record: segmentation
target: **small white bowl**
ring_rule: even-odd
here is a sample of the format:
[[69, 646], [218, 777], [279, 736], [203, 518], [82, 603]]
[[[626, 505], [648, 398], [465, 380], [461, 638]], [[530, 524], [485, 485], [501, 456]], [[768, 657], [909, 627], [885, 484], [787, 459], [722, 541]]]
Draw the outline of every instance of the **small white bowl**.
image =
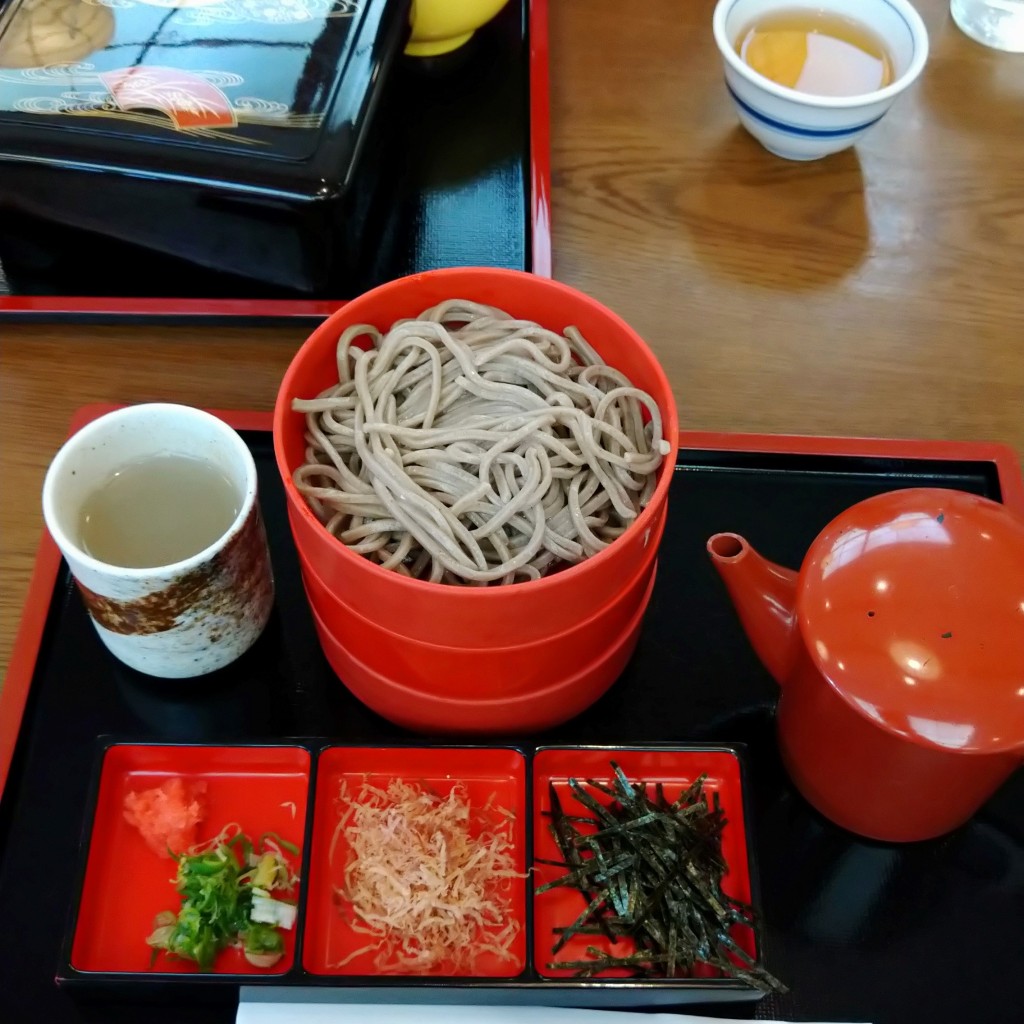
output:
[[[725, 80], [742, 124], [768, 151], [790, 160], [814, 160], [852, 146], [883, 117], [896, 98], [918, 78], [926, 62], [929, 48], [927, 31], [915, 8], [905, 0], [752, 0], [718, 0], [713, 19], [714, 36], [724, 62]], [[895, 80], [888, 86], [863, 95], [838, 97], [812, 95], [777, 84], [750, 68], [736, 52], [735, 43], [739, 33], [764, 14], [776, 10], [790, 10], [802, 6], [845, 16], [871, 28], [886, 44], [895, 66]]]

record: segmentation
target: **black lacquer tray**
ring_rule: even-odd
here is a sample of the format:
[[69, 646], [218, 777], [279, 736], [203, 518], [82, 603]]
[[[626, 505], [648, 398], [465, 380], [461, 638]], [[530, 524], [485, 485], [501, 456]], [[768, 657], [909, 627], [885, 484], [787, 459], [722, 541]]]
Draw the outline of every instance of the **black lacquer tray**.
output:
[[[817, 532], [838, 512], [870, 494], [907, 486], [946, 486], [979, 493], [1024, 509], [1024, 490], [1016, 457], [999, 446], [683, 434], [656, 586], [637, 652], [618, 683], [585, 714], [543, 735], [511, 739], [530, 744], [743, 743], [747, 748], [752, 858], [758, 865], [768, 965], [792, 990], [753, 1005], [690, 1011], [798, 1020], [1011, 1024], [1024, 1004], [1024, 773], [1017, 773], [966, 827], [936, 841], [894, 846], [859, 839], [827, 823], [796, 794], [779, 763], [772, 729], [775, 685], [752, 653], [705, 552], [706, 537], [720, 529], [742, 532], [769, 558], [795, 566]], [[27, 688], [27, 700], [0, 812], [0, 900], [6, 926], [0, 930], [0, 1020], [18, 1022], [232, 1020], [234, 1006], [77, 1001], [54, 984], [75, 887], [83, 822], [99, 735], [124, 736], [143, 741], [245, 743], [313, 736], [352, 744], [417, 741], [366, 710], [338, 683], [320, 652], [303, 594], [265, 416], [233, 416], [256, 458], [278, 584], [277, 610], [265, 635], [247, 656], [215, 678], [171, 685], [137, 675], [111, 660], [97, 638], [66, 574], [46, 543], [0, 708], [4, 733], [17, 728], [19, 694]]]
[[12, 221], [49, 224], [57, 236], [70, 226], [88, 237], [115, 239], [130, 248], [169, 255], [209, 272], [239, 276], [266, 285], [312, 293], [347, 272], [360, 217], [352, 184], [380, 178], [361, 172], [361, 155], [374, 145], [374, 116], [409, 33], [410, 0], [322, 1], [320, 16], [296, 5], [244, 6], [235, 0], [212, 7], [164, 7], [118, 0], [116, 12], [104, 4], [77, 4], [56, 21], [71, 23], [65, 34], [45, 27], [48, 11], [33, 0], [11, 0], [0, 19], [0, 111], [0, 248], [18, 254], [10, 239], [25, 236]]

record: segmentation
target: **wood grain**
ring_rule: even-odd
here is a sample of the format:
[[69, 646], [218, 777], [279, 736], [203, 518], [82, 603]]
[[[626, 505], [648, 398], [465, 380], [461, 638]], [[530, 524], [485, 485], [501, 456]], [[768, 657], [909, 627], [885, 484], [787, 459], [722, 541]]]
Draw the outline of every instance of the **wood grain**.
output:
[[[791, 164], [768, 155], [736, 125], [709, 30], [713, 0], [588, 1], [550, 4], [555, 275], [611, 305], [647, 338], [665, 365], [678, 397], [683, 427], [698, 429], [993, 440], [1024, 447], [1024, 58], [988, 51], [963, 37], [949, 19], [945, 0], [918, 0], [932, 39], [932, 56], [923, 78], [857, 149], [811, 165]], [[5, 672], [42, 525], [38, 502], [43, 474], [74, 409], [86, 403], [168, 400], [225, 408], [270, 409], [280, 376], [306, 331], [302, 328], [1, 326], [0, 331], [0, 664]]]

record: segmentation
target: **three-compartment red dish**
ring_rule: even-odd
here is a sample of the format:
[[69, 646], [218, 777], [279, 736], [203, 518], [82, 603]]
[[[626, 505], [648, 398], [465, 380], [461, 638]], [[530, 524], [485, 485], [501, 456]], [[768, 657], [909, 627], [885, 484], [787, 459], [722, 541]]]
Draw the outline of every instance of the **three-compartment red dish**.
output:
[[[691, 977], [628, 979], [623, 971], [602, 972], [597, 979], [576, 980], [571, 972], [548, 970], [553, 929], [580, 913], [580, 893], [562, 889], [538, 895], [534, 889], [558, 870], [540, 862], [558, 857], [547, 828], [549, 784], [563, 792], [569, 777], [608, 779], [612, 760], [631, 778], [679, 791], [706, 772], [706, 794], [716, 793], [728, 814], [721, 850], [729, 865], [727, 893], [756, 906], [749, 859], [740, 750], [722, 746], [652, 747], [368, 746], [299, 741], [277, 746], [108, 743], [102, 751], [95, 796], [85, 831], [83, 883], [58, 982], [80, 990], [92, 984], [138, 994], [161, 987], [197, 984], [207, 994], [218, 986], [261, 983], [347, 988], [381, 985], [450, 993], [460, 987], [499, 987], [512, 1002], [518, 990], [545, 989], [547, 998], [571, 1006], [583, 990], [618, 984], [699, 988], [702, 1000], [755, 998], [761, 993], [712, 969], [696, 969]], [[484, 945], [512, 921], [508, 955], [460, 956], [458, 949], [423, 970], [389, 966], [364, 927], [353, 927], [353, 913], [344, 896], [351, 855], [341, 822], [344, 796], [367, 784], [382, 793], [397, 779], [444, 800], [454, 791], [471, 809], [471, 837], [505, 830], [515, 875], [501, 882], [502, 916], [475, 936]], [[204, 785], [207, 806], [195, 840], [204, 844], [229, 822], [254, 839], [269, 832], [298, 849], [298, 919], [286, 935], [285, 956], [269, 970], [251, 965], [237, 948], [225, 948], [209, 971], [162, 951], [155, 957], [146, 940], [158, 912], [177, 909], [176, 860], [156, 855], [124, 813], [126, 795], [149, 790], [171, 778]], [[762, 957], [753, 933], [748, 929], [735, 937], [752, 957]], [[587, 942], [580, 936], [566, 950], [582, 957]]]

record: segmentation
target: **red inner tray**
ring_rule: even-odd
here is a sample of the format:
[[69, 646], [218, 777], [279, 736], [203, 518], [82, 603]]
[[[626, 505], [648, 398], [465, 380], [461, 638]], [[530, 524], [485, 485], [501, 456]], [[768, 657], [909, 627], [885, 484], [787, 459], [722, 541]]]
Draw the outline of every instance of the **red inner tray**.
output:
[[[730, 870], [723, 880], [724, 893], [749, 904], [751, 893], [739, 758], [727, 751], [548, 748], [537, 753], [533, 769], [534, 857], [560, 861], [561, 854], [548, 826], [549, 819], [544, 812], [550, 811], [549, 784], [553, 784], [565, 814], [589, 814], [576, 800], [568, 785], [568, 778], [590, 779], [607, 784], [612, 782], [611, 760], [617, 762], [630, 780], [664, 784], [667, 798], [674, 799], [704, 771], [708, 775], [703, 790], [709, 795], [717, 791], [728, 820], [723, 832], [722, 851]], [[550, 978], [572, 978], [574, 971], [548, 969], [552, 948], [557, 938], [552, 929], [569, 925], [586, 907], [582, 896], [574, 889], [558, 887], [534, 897], [534, 957], [537, 974]], [[626, 939], [614, 945], [603, 936], [574, 936], [557, 952], [556, 960], [574, 961], [587, 959], [588, 945], [616, 955], [628, 955], [634, 948]], [[558, 866], [534, 863], [534, 886], [548, 883], [565, 873]], [[755, 939], [750, 927], [736, 926], [731, 937], [751, 956], [755, 955]], [[693, 975], [702, 978], [720, 977], [715, 969], [698, 966]], [[605, 970], [598, 978], [630, 977], [626, 969]], [[603, 804], [611, 799], [597, 794]]]
[[[364, 780], [384, 787], [394, 778], [423, 785], [445, 798], [458, 782], [465, 786], [471, 805], [481, 809], [490, 799], [495, 806], [493, 817], [495, 826], [506, 820], [497, 807], [514, 813], [510, 835], [518, 873], [526, 873], [526, 764], [522, 752], [498, 748], [380, 748], [338, 747], [324, 750], [318, 762], [303, 953], [304, 968], [313, 974], [379, 976], [376, 950], [370, 950], [339, 966], [340, 962], [372, 940], [369, 936], [352, 931], [341, 915], [334, 890], [342, 884], [348, 850], [343, 837], [339, 837], [332, 854], [332, 843], [339, 818], [339, 793], [343, 780], [351, 791], [358, 790]], [[510, 978], [522, 973], [526, 957], [526, 879], [513, 879], [508, 891], [510, 918], [520, 923], [520, 930], [512, 945], [515, 961], [484, 953], [477, 958], [472, 971], [443, 961], [424, 975]]]
[[[87, 972], [198, 973], [195, 963], [161, 954], [154, 967], [150, 967], [151, 950], [145, 941], [157, 912], [181, 908], [174, 881], [176, 869], [174, 860], [158, 857], [123, 815], [123, 803], [126, 793], [158, 786], [172, 776], [207, 781], [207, 818], [199, 827], [197, 839], [201, 842], [214, 837], [227, 823], [236, 822], [253, 839], [270, 830], [302, 849], [310, 769], [310, 754], [300, 747], [241, 747], [114, 745], [107, 750], [104, 759], [71, 958], [73, 968]], [[221, 953], [212, 969], [218, 974], [284, 974], [294, 963], [295, 931], [285, 931], [286, 951], [281, 960], [269, 971], [249, 964], [240, 950], [228, 949]]]

